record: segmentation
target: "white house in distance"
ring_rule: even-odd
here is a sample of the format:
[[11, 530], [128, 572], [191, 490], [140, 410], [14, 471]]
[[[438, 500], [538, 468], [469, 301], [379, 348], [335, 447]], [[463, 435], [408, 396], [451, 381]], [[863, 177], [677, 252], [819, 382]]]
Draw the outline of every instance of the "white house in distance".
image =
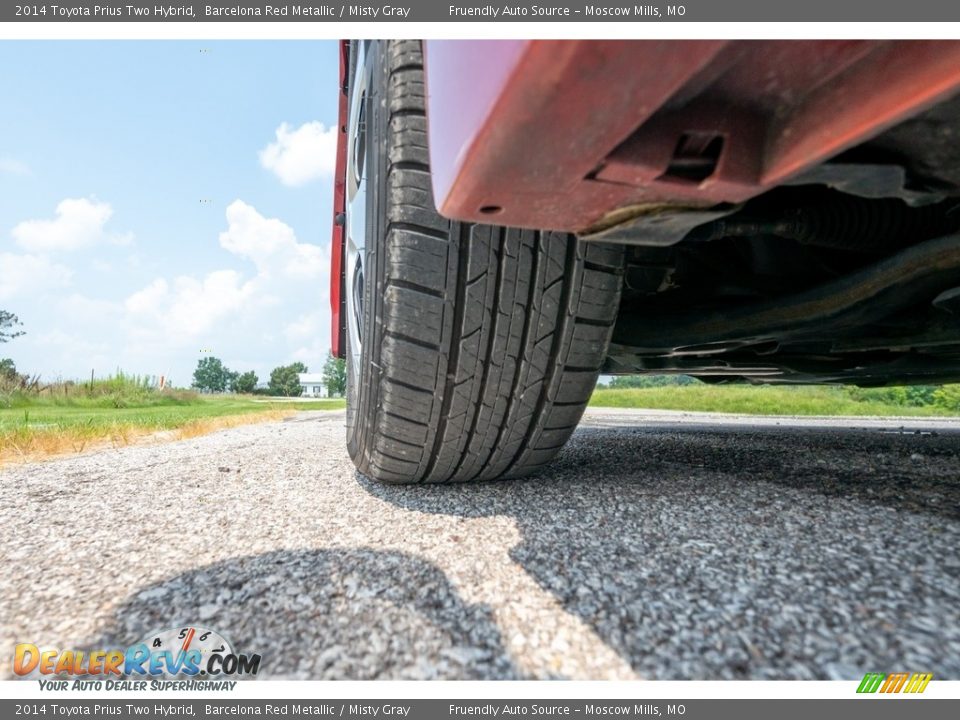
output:
[[301, 397], [327, 397], [327, 389], [321, 373], [299, 373], [298, 376], [300, 385], [302, 389]]

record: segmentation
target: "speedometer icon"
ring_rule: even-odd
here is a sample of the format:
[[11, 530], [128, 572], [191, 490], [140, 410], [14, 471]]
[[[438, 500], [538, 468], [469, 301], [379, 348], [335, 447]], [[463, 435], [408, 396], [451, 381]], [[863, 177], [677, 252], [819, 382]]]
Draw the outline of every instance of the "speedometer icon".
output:
[[[201, 669], [200, 674], [204, 674], [211, 656], [216, 654], [224, 657], [234, 654], [231, 644], [217, 631], [199, 626], [185, 626], [165, 630], [148, 635], [142, 641], [149, 649], [151, 653], [160, 653], [169, 652], [171, 658], [186, 658], [189, 652], [200, 652], [199, 661], [195, 664]], [[169, 672], [164, 676], [172, 676]]]

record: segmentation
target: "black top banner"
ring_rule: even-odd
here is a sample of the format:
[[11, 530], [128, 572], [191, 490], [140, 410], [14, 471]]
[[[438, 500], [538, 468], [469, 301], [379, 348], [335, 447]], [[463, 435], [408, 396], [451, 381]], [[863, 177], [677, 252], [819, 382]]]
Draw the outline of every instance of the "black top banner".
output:
[[247, 0], [166, 4], [158, 2], [96, 2], [92, 0], [67, 0], [63, 3], [1, 4], [0, 22], [13, 22], [367, 22], [679, 22], [941, 22], [960, 21], [960, 3], [955, 0], [860, 0], [805, 0], [801, 2], [772, 2], [768, 0], [686, 0], [681, 3], [637, 4], [607, 0], [592, 2], [561, 0], [534, 3], [524, 0], [520, 3], [449, 3], [442, 0], [401, 0], [397, 3], [277, 2]]

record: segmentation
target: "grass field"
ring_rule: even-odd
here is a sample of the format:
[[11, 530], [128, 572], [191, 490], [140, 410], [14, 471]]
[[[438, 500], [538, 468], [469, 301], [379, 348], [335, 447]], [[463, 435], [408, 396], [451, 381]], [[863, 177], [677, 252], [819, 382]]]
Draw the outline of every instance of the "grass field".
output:
[[[85, 383], [63, 383], [45, 386], [39, 391], [25, 391], [22, 387], [0, 388], [0, 463], [84, 451], [93, 447], [126, 445], [163, 432], [162, 439], [187, 438], [231, 426], [284, 418], [300, 410], [319, 411], [344, 408], [344, 399], [316, 400], [272, 399], [259, 396], [219, 395], [210, 396], [182, 390], [157, 390], [152, 379], [121, 374]], [[634, 388], [597, 388], [590, 401], [592, 407], [660, 409], [766, 415], [845, 416], [960, 416], [960, 385], [931, 388], [885, 388], [868, 390], [840, 387], [715, 386], [698, 383]]]
[[598, 407], [661, 409], [766, 415], [847, 416], [948, 416], [960, 414], [945, 407], [935, 405], [915, 406], [885, 402], [872, 398], [867, 392], [862, 400], [840, 387], [810, 386], [805, 387], [736, 385], [720, 386], [697, 384], [693, 385], [616, 389], [598, 388], [591, 397], [590, 406]]
[[173, 439], [194, 436], [222, 428], [286, 417], [300, 410], [320, 411], [344, 408], [343, 399], [271, 402], [268, 398], [243, 396], [199, 396], [192, 393], [175, 391], [171, 393], [151, 392], [138, 393], [124, 392], [93, 396], [14, 396], [0, 399], [0, 461], [82, 451], [103, 444], [119, 446], [162, 431], [170, 431]]

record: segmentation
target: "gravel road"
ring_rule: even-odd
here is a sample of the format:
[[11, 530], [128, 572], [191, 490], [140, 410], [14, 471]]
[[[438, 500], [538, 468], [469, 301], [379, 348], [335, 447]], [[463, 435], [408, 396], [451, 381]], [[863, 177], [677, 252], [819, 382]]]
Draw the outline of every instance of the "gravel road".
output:
[[932, 671], [938, 679], [960, 679], [960, 421], [824, 421], [592, 410], [556, 463], [535, 479], [471, 486], [390, 487], [374, 484], [355, 472], [344, 450], [343, 412], [305, 412], [285, 422], [246, 426], [170, 444], [132, 447], [0, 470], [3, 571], [0, 582], [0, 675], [9, 676], [14, 642], [65, 648], [124, 647], [154, 630], [189, 624], [218, 629], [241, 651], [263, 654], [262, 676], [292, 678], [859, 679], [865, 671]]

